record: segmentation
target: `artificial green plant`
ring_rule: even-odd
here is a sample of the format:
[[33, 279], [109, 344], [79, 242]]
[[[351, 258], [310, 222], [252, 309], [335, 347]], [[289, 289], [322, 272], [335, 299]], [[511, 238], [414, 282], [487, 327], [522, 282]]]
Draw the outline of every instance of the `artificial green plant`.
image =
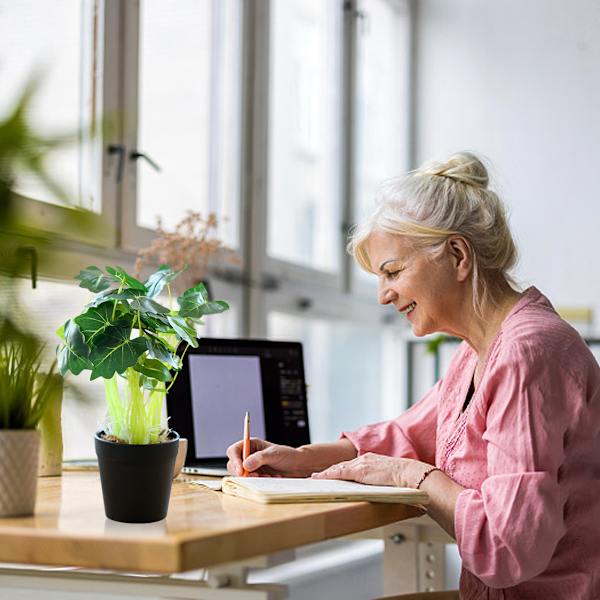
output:
[[[87, 267], [76, 276], [81, 286], [96, 294], [81, 314], [67, 321], [57, 332], [63, 341], [58, 350], [58, 363], [61, 374], [72, 373], [76, 375], [87, 369], [91, 371], [90, 379], [104, 378], [107, 404], [107, 420], [105, 432], [109, 437], [131, 444], [159, 443], [169, 434], [162, 418], [163, 400], [181, 368], [184, 355], [189, 346], [197, 347], [196, 330], [205, 315], [221, 313], [230, 307], [222, 300], [210, 301], [204, 284], [200, 283], [188, 289], [176, 299], [177, 309], [171, 294], [171, 283], [183, 270], [176, 271], [164, 264], [143, 283], [127, 273], [120, 267], [107, 267], [105, 272], [95, 266]], [[157, 299], [166, 287], [170, 307], [162, 305]], [[181, 343], [187, 344], [181, 353], [176, 352]]]

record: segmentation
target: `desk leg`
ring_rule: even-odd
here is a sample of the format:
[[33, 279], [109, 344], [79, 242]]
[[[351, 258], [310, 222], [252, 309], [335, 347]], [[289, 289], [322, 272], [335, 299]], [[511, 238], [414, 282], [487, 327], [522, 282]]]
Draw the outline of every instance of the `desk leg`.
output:
[[393, 595], [423, 591], [445, 590], [445, 544], [427, 541], [428, 535], [426, 527], [418, 524], [405, 524], [401, 522], [384, 528], [384, 594]]

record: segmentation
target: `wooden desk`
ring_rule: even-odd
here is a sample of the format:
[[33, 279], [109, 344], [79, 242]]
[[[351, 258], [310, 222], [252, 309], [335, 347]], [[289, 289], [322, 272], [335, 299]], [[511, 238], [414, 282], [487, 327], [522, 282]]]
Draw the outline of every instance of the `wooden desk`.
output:
[[379, 527], [419, 515], [418, 508], [398, 504], [342, 503], [279, 505], [262, 505], [208, 490], [184, 481], [175, 481], [167, 520], [152, 524], [122, 524], [105, 519], [98, 472], [65, 472], [62, 477], [40, 479], [36, 512], [31, 518], [0, 519], [0, 562], [79, 567], [143, 573], [175, 573], [245, 560], [312, 543]]

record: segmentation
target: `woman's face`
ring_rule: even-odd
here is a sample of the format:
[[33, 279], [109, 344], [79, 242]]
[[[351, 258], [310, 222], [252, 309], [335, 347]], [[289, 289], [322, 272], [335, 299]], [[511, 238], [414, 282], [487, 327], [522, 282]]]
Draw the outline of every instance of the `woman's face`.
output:
[[438, 254], [433, 255], [424, 250], [415, 249], [405, 237], [381, 232], [373, 232], [367, 243], [367, 250], [370, 258], [372, 271], [378, 276], [378, 301], [382, 304], [393, 304], [398, 311], [406, 315], [415, 335], [420, 336], [436, 332], [456, 333], [456, 324], [460, 321], [461, 308], [464, 304], [464, 286], [459, 283], [464, 279], [460, 269], [460, 260], [446, 249]]

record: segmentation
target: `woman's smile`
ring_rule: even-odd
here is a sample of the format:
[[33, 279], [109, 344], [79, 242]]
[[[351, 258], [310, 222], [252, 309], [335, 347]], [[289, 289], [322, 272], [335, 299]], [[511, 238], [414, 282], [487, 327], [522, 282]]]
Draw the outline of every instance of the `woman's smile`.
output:
[[398, 308], [399, 312], [407, 316], [410, 313], [415, 309], [416, 305], [417, 304], [413, 301], [403, 307], [399, 309]]

